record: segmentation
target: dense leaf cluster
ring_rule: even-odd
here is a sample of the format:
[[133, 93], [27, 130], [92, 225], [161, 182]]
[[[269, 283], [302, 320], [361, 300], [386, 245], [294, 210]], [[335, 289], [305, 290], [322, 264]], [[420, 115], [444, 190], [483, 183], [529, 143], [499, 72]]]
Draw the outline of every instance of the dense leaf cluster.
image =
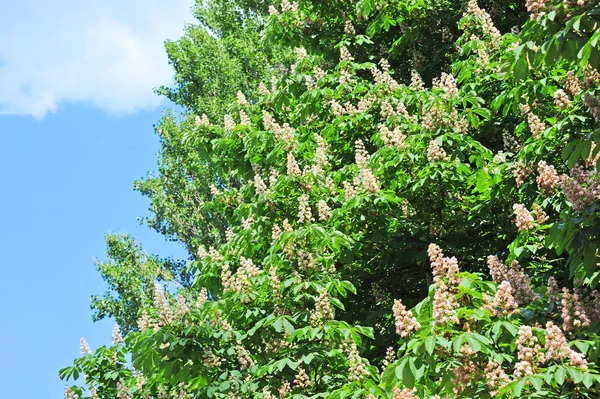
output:
[[159, 90], [186, 110], [180, 117], [167, 112], [156, 128], [162, 143], [158, 173], [136, 182], [136, 188], [151, 199], [150, 227], [185, 245], [190, 255], [188, 265], [147, 256], [130, 237], [108, 237], [110, 263], [97, 264], [112, 291], [92, 300], [96, 318], [114, 316], [127, 335], [123, 343], [117, 330], [113, 346], [88, 353], [60, 372], [63, 379], [85, 374], [87, 387], [68, 386], [67, 396], [98, 398], [220, 398], [355, 397], [384, 398], [594, 397], [600, 386], [597, 364], [599, 352], [599, 219], [595, 207], [600, 198], [598, 66], [599, 6], [591, 1], [478, 2], [473, 1], [266, 1], [212, 0], [197, 3], [198, 25], [188, 27], [185, 37], [166, 46], [175, 71], [176, 86]]

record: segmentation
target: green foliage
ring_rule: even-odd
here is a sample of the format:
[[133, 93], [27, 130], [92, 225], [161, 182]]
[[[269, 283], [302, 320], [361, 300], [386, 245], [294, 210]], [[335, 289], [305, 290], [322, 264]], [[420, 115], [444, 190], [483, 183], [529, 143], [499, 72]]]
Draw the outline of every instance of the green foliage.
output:
[[97, 261], [96, 265], [103, 278], [109, 286], [109, 290], [101, 296], [96, 295], [92, 296], [91, 307], [94, 311], [93, 317], [94, 321], [102, 320], [107, 317], [114, 317], [125, 333], [135, 329], [139, 310], [152, 303], [152, 293], [156, 281], [176, 281], [182, 286], [189, 284], [185, 265], [168, 259], [162, 260], [145, 254], [140, 244], [127, 234], [120, 235], [108, 234], [106, 237], [108, 262]]
[[[186, 246], [191, 258], [184, 271], [179, 263], [147, 258], [131, 238], [108, 236], [110, 262], [97, 265], [113, 291], [92, 301], [96, 319], [112, 315], [128, 334], [125, 342], [88, 354], [60, 372], [61, 379], [87, 375], [90, 395], [74, 385], [68, 395], [108, 398], [178, 397], [182, 398], [389, 397], [398, 398], [589, 397], [598, 391], [598, 272], [600, 176], [598, 172], [600, 101], [598, 97], [598, 5], [567, 2], [528, 3], [531, 18], [521, 2], [427, 1], [287, 2], [214, 0], [197, 3], [198, 26], [188, 26], [185, 37], [166, 46], [175, 71], [176, 87], [159, 90], [187, 111], [180, 118], [167, 112], [156, 128], [162, 143], [158, 173], [136, 183], [136, 189], [151, 199], [150, 227]], [[439, 247], [461, 260], [443, 257]], [[167, 283], [167, 293], [156, 283]]]

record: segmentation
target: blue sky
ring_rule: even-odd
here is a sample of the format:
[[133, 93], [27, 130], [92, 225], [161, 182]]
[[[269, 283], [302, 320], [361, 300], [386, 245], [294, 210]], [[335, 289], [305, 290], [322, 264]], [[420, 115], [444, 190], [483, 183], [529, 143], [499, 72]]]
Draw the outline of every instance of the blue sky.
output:
[[105, 258], [104, 235], [109, 232], [128, 232], [139, 238], [148, 252], [183, 257], [183, 250], [137, 222], [137, 216], [147, 216], [148, 200], [132, 190], [134, 180], [155, 169], [159, 144], [153, 128], [167, 104], [153, 93], [152, 88], [171, 82], [172, 74], [162, 47], [163, 40], [181, 36], [185, 22], [192, 22], [191, 12], [192, 0], [98, 1], [93, 2], [24, 0], [20, 2], [2, 2], [0, 17], [0, 172], [2, 176], [0, 207], [3, 211], [0, 239], [3, 284], [0, 290], [0, 337], [4, 350], [4, 361], [0, 363], [0, 399], [63, 398], [64, 383], [57, 378], [58, 369], [71, 363], [79, 354], [79, 339], [84, 335], [93, 349], [109, 343], [113, 322], [91, 323], [90, 295], [103, 292], [106, 287], [95, 269], [93, 258]]

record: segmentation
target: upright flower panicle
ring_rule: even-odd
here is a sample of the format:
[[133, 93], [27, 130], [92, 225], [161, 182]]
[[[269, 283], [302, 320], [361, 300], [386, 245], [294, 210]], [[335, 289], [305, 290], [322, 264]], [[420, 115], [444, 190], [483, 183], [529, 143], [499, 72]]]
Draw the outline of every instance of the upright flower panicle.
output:
[[560, 89], [559, 89], [555, 91], [554, 96], [554, 101], [556, 105], [560, 110], [564, 110], [566, 108], [570, 106], [571, 102], [568, 96], [564, 90]]
[[520, 187], [524, 184], [527, 178], [531, 173], [531, 171], [523, 162], [519, 161], [514, 164], [513, 169], [513, 176], [514, 176], [517, 183], [517, 186]]
[[536, 372], [538, 365], [544, 361], [544, 356], [541, 350], [538, 339], [533, 332], [532, 328], [528, 326], [520, 326], [518, 334], [518, 339], [517, 344], [519, 362], [515, 365], [515, 369], [514, 371], [515, 377], [520, 378], [532, 375]]
[[419, 73], [414, 69], [412, 70], [411, 71], [411, 78], [410, 87], [414, 89], [420, 90], [424, 90], [424, 83]]
[[448, 159], [446, 153], [443, 148], [439, 145], [437, 143], [435, 140], [430, 140], [427, 150], [427, 156], [430, 162], [444, 161]]
[[499, 286], [493, 301], [489, 298], [488, 294], [484, 294], [484, 300], [485, 304], [483, 308], [489, 311], [497, 317], [518, 312], [518, 305], [512, 294], [512, 288], [509, 281], [504, 280]]
[[146, 331], [152, 328], [152, 323], [148, 314], [146, 310], [144, 309], [141, 314], [137, 321], [137, 325], [139, 330], [142, 332]]
[[524, 204], [514, 204], [513, 206], [514, 214], [516, 218], [515, 223], [519, 231], [525, 231], [530, 230], [534, 228], [534, 220], [530, 213], [527, 209]]
[[328, 220], [331, 216], [331, 210], [326, 201], [322, 200], [319, 200], [318, 204], [317, 202], [318, 217], [320, 221], [324, 221]]
[[254, 177], [254, 184], [256, 192], [256, 193], [260, 195], [266, 193], [268, 190], [268, 188], [259, 174], [257, 172]]
[[456, 80], [453, 75], [448, 73], [442, 72], [440, 77], [434, 79], [432, 83], [434, 88], [443, 90], [445, 98], [452, 98], [458, 96], [458, 89]]
[[509, 281], [512, 290], [511, 293], [514, 297], [517, 303], [521, 305], [529, 303], [537, 297], [530, 285], [530, 278], [524, 274], [519, 265], [518, 262], [513, 262], [512, 266], [509, 268], [494, 255], [490, 255], [488, 258], [488, 267], [493, 281], [500, 285], [504, 281]]
[[118, 324], [115, 324], [115, 325], [112, 332], [112, 344], [114, 345], [118, 345], [123, 343], [124, 342], [123, 337], [121, 333], [120, 328]]
[[543, 134], [546, 129], [546, 125], [542, 122], [538, 116], [531, 112], [527, 115], [527, 119], [530, 130], [534, 138], [538, 139]]
[[492, 360], [487, 365], [485, 370], [486, 374], [488, 388], [489, 387], [492, 391], [489, 393], [493, 396], [497, 395], [497, 390], [501, 388], [505, 385], [511, 381], [502, 368], [497, 362]]
[[310, 321], [312, 326], [321, 326], [325, 322], [334, 318], [334, 312], [331, 306], [330, 300], [326, 290], [322, 290], [317, 298], [315, 302], [315, 307], [311, 314]]
[[421, 326], [414, 316], [411, 310], [407, 310], [400, 300], [396, 299], [393, 306], [393, 313], [395, 320], [396, 331], [402, 338], [406, 338], [412, 331], [418, 330]]
[[310, 207], [308, 194], [302, 194], [299, 200], [298, 223], [303, 223], [315, 221], [312, 215], [312, 211]]
[[340, 61], [353, 61], [354, 59], [347, 48], [347, 47], [343, 46], [345, 47], [341, 47], [340, 52]]
[[380, 191], [379, 182], [377, 178], [369, 167], [368, 162], [369, 156], [361, 139], [357, 139], [355, 143], [355, 160], [357, 165], [359, 169], [359, 175], [365, 189], [369, 192], [374, 193]]
[[433, 270], [434, 282], [438, 283], [442, 281], [443, 278], [447, 277], [449, 282], [453, 286], [459, 285], [460, 281], [456, 275], [459, 271], [457, 259], [455, 257], [449, 258], [444, 256], [442, 249], [436, 244], [431, 243], [428, 248], [428, 254], [431, 264]]
[[196, 301], [196, 306], [197, 308], [201, 308], [209, 299], [208, 296], [208, 292], [206, 288], [204, 287], [203, 287], [200, 292]]
[[536, 180], [538, 187], [541, 191], [550, 192], [558, 185], [560, 180], [558, 175], [553, 165], [548, 165], [544, 160], [540, 160], [537, 167], [538, 175]]
[[158, 311], [158, 325], [163, 326], [171, 324], [173, 318], [170, 305], [164, 294], [162, 287], [157, 283], [155, 283], [154, 294], [154, 304]]
[[186, 302], [186, 300], [184, 296], [180, 293], [178, 293], [177, 298], [175, 315], [176, 313], [177, 317], [182, 317], [189, 313], [190, 310]]
[[82, 355], [87, 355], [92, 353], [90, 348], [86, 340], [82, 337], [80, 340], [80, 351]]
[[224, 130], [227, 132], [229, 132], [235, 129], [236, 124], [232, 117], [229, 115], [225, 115], [224, 118]]
[[206, 126], [210, 125], [210, 122], [206, 114], [202, 114], [202, 117], [198, 116], [195, 117], [195, 125], [198, 127], [202, 126]]
[[294, 157], [293, 153], [289, 152], [287, 155], [287, 172], [288, 176], [292, 177], [296, 177], [301, 175], [302, 173], [298, 164], [295, 157]]
[[589, 326], [590, 322], [589, 318], [577, 293], [575, 292], [571, 293], [569, 289], [564, 287], [561, 302], [562, 307], [561, 314], [563, 321], [563, 330], [570, 331], [580, 327]]
[[245, 96], [242, 92], [238, 90], [237, 93], [237, 101], [240, 106], [244, 106], [248, 105], [248, 102]]
[[564, 334], [560, 328], [550, 321], [546, 322], [546, 360], [550, 360], [563, 361], [567, 359], [569, 360], [569, 364], [573, 367], [580, 367], [587, 371], [587, 362], [583, 353], [576, 352], [570, 348]]

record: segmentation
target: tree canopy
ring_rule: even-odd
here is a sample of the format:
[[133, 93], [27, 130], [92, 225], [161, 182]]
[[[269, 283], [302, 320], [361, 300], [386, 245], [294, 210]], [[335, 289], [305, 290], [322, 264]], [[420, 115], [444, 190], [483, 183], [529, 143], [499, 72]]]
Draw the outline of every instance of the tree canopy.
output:
[[91, 299], [95, 318], [113, 317], [117, 320], [112, 346], [91, 351], [82, 339], [82, 357], [59, 372], [62, 379], [85, 377], [85, 384], [67, 386], [67, 398], [360, 398], [556, 398], [593, 397], [600, 389], [598, 329], [600, 325], [599, 258], [600, 143], [598, 83], [600, 5], [593, 1], [556, 1], [394, 0], [318, 1], [204, 0], [196, 4], [197, 25], [188, 26], [184, 37], [165, 46], [175, 73], [175, 85], [157, 90], [185, 110], [180, 116], [167, 112], [155, 128], [162, 144], [157, 173], [135, 182], [135, 188], [152, 201], [147, 225], [187, 248], [189, 259], [179, 261], [146, 255], [132, 237], [107, 236], [109, 262], [97, 264], [111, 291]]

